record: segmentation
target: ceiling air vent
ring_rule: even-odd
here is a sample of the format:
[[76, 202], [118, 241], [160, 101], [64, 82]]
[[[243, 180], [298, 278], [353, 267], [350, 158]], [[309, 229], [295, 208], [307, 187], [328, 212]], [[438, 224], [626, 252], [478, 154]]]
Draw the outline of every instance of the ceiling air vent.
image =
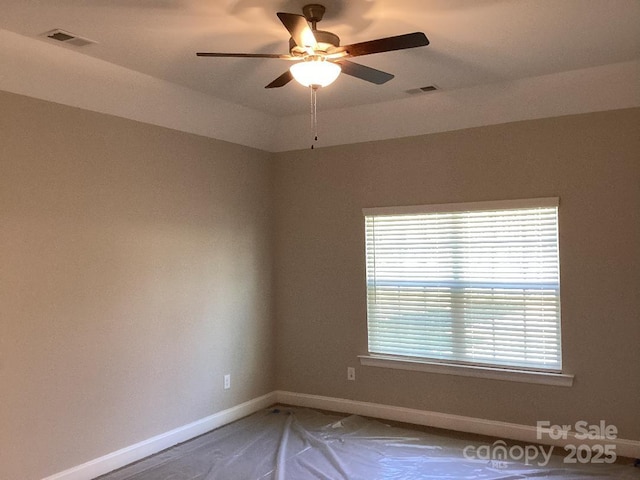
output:
[[70, 45], [78, 47], [82, 47], [93, 44], [97, 43], [97, 42], [84, 38], [63, 30], [59, 29], [55, 29], [44, 33], [42, 36], [46, 37], [53, 40]]
[[406, 93], [413, 94], [423, 93], [430, 92], [438, 90], [438, 87], [434, 85], [429, 85], [423, 87], [407, 90]]

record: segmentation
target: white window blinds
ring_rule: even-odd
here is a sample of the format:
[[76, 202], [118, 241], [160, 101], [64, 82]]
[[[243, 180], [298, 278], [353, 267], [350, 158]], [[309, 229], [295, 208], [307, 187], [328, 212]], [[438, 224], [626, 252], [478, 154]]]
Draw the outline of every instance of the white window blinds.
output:
[[368, 322], [369, 353], [420, 358], [445, 362], [551, 371], [561, 371], [561, 358], [557, 198], [416, 207], [365, 209]]

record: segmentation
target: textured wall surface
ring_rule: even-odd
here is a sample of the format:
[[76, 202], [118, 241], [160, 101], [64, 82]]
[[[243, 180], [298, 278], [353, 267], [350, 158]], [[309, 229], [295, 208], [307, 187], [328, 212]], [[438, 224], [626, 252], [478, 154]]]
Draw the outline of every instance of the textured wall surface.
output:
[[[358, 400], [530, 425], [542, 419], [561, 424], [585, 420], [593, 424], [603, 420], [618, 427], [622, 438], [640, 440], [640, 421], [637, 410], [640, 393], [640, 294], [640, 109], [617, 111], [521, 122], [410, 138], [279, 154], [276, 171], [276, 286], [278, 387], [283, 390]], [[574, 387], [568, 388], [359, 366], [357, 355], [367, 353], [363, 207], [371, 207], [481, 201], [560, 196], [559, 227], [564, 370], [575, 375]], [[346, 381], [346, 366], [357, 366], [357, 381]]]
[[[640, 276], [640, 109], [632, 109], [506, 124], [395, 140], [275, 154], [7, 93], [0, 93], [0, 362], [0, 479], [37, 480], [153, 437], [277, 389], [337, 397], [524, 424], [545, 420], [557, 423], [603, 420], [618, 427], [622, 438], [640, 440], [639, 400]], [[563, 343], [565, 371], [576, 375], [573, 388], [557, 387], [358, 366], [357, 355], [367, 353], [363, 207], [369, 207], [559, 196]], [[346, 366], [357, 366], [357, 381], [346, 381]], [[222, 390], [223, 374], [232, 373], [232, 390]]]
[[[249, 148], [1, 92], [0, 141], [0, 392], [0, 477], [4, 480], [36, 480], [155, 436], [274, 390], [271, 266], [271, 170], [269, 154]], [[223, 374], [232, 373], [232, 390], [223, 391]]]

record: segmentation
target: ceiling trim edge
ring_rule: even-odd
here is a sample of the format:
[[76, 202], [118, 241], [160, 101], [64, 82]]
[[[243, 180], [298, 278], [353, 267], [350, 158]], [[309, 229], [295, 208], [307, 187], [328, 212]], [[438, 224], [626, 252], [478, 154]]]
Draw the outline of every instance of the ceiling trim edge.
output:
[[[522, 79], [517, 81], [498, 83], [450, 91], [442, 90], [401, 100], [318, 112], [319, 138], [315, 148], [421, 135], [519, 121], [636, 107], [640, 107], [640, 60]], [[303, 114], [280, 119], [278, 143], [274, 146], [277, 152], [309, 148], [311, 142], [308, 117]]]
[[[271, 152], [289, 151], [309, 148], [312, 140], [307, 114], [279, 118], [100, 60], [73, 51], [0, 29], [0, 61], [4, 67], [0, 75], [0, 89], [10, 92], [209, 137]], [[332, 146], [419, 135], [516, 121], [635, 107], [640, 107], [640, 60], [449, 91], [444, 89], [423, 96], [394, 101], [319, 112], [319, 147]]]

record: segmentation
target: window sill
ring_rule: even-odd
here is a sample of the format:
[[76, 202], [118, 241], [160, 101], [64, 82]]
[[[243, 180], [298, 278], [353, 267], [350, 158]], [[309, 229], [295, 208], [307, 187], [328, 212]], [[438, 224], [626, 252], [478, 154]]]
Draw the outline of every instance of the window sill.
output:
[[573, 386], [574, 375], [559, 373], [540, 372], [512, 369], [505, 369], [477, 366], [440, 363], [423, 360], [380, 355], [359, 355], [360, 365], [367, 366], [406, 370], [462, 376], [508, 381], [568, 387]]

